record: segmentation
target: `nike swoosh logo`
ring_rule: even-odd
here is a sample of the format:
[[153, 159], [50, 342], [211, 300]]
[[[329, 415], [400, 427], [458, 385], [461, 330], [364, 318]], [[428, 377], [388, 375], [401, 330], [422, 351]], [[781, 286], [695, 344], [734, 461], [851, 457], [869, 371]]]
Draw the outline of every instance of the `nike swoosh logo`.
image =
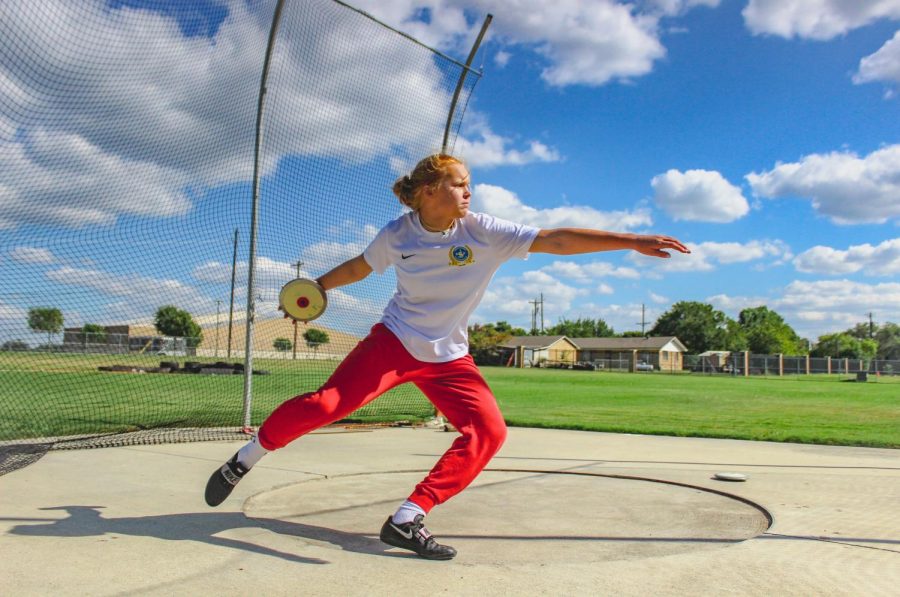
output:
[[404, 531], [391, 522], [390, 526], [396, 531], [400, 534], [407, 539], [412, 539], [413, 535], [412, 531]]
[[416, 255], [417, 254], [413, 254], [405, 255], [401, 254], [401, 259], [405, 260], [411, 257]]

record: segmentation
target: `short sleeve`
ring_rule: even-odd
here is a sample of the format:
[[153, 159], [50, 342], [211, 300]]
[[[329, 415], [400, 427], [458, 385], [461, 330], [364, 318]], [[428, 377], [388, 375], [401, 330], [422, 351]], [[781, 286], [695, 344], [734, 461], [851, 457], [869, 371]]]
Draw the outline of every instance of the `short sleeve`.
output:
[[485, 214], [479, 214], [479, 222], [490, 239], [493, 250], [504, 260], [515, 258], [525, 259], [534, 240], [540, 232], [539, 228], [512, 222]]
[[388, 240], [389, 232], [387, 228], [383, 228], [376, 236], [364, 251], [363, 256], [365, 260], [368, 264], [376, 273], [381, 274], [392, 264], [390, 257]]

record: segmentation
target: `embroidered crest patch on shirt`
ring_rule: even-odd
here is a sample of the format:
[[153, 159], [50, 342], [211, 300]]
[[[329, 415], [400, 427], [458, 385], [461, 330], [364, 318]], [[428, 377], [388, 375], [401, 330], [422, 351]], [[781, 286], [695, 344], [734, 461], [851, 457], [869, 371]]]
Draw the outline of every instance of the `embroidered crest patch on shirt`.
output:
[[474, 263], [474, 256], [471, 248], [467, 245], [452, 246], [449, 252], [449, 266], [465, 266]]

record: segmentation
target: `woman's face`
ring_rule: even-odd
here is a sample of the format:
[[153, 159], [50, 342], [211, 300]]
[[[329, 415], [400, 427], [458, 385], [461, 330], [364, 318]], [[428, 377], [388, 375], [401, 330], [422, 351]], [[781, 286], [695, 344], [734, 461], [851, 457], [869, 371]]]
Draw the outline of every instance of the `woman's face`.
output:
[[447, 172], [442, 181], [432, 188], [426, 188], [420, 210], [422, 217], [431, 223], [439, 220], [443, 222], [465, 217], [469, 210], [471, 194], [469, 173], [464, 165], [456, 163], [449, 166]]

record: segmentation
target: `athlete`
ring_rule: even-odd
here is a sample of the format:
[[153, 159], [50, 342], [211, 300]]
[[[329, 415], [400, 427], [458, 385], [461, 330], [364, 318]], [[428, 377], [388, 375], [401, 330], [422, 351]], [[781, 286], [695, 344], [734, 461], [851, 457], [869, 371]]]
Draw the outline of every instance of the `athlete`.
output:
[[626, 249], [661, 258], [670, 258], [669, 250], [690, 253], [682, 243], [669, 236], [628, 234], [577, 228], [538, 229], [470, 211], [470, 175], [464, 163], [451, 155], [435, 154], [420, 161], [410, 174], [395, 181], [393, 192], [410, 211], [385, 226], [362, 254], [345, 262], [316, 280], [326, 291], [364, 279], [374, 271], [380, 274], [393, 265], [398, 286], [380, 321], [349, 354], [320, 389], [286, 400], [266, 419], [253, 439], [212, 475], [206, 487], [206, 501], [211, 507], [221, 504], [244, 475], [269, 451], [277, 450], [305, 434], [343, 418], [398, 384], [413, 382], [460, 434], [432, 469], [381, 528], [380, 539], [389, 545], [410, 550], [426, 559], [447, 560], [456, 556], [456, 549], [439, 543], [423, 525], [426, 514], [467, 487], [504, 443], [507, 430], [494, 396], [468, 353], [467, 323], [497, 268], [511, 257], [526, 258], [528, 253], [577, 254]]

